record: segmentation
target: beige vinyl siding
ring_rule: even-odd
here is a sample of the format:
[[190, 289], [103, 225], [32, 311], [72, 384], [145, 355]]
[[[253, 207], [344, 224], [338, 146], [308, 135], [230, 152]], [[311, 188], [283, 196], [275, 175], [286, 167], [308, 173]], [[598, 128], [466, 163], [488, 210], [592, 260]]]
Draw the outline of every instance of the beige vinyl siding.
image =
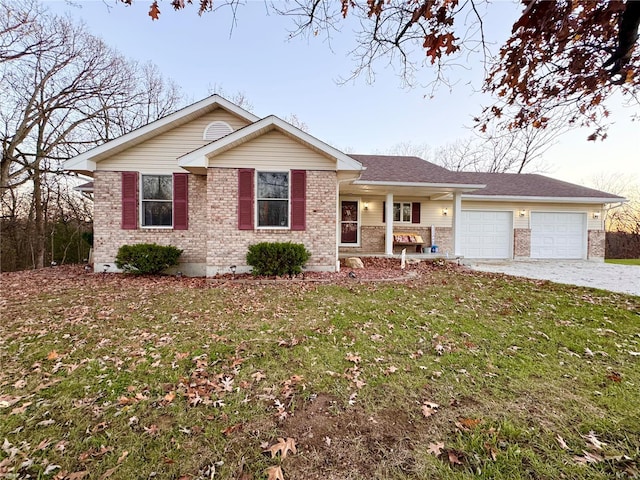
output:
[[[430, 201], [423, 198], [416, 197], [394, 196], [394, 203], [399, 202], [421, 202], [421, 207], [420, 224], [406, 223], [395, 223], [399, 228], [405, 228], [409, 230], [418, 226], [427, 227], [431, 226], [442, 227], [451, 227], [452, 203], [445, 201]], [[382, 222], [383, 214], [383, 204], [386, 200], [386, 197], [376, 196], [360, 196], [361, 206], [362, 226], [381, 226], [385, 224]], [[443, 216], [441, 210], [446, 206], [449, 210], [449, 216]], [[364, 203], [368, 201], [368, 210], [364, 210]]]
[[[602, 214], [600, 219], [593, 219], [593, 212], [601, 212], [601, 205], [596, 205], [548, 203], [514, 203], [492, 202], [474, 202], [466, 200], [461, 203], [464, 210], [488, 210], [499, 211], [510, 210], [514, 212], [514, 228], [519, 228], [526, 229], [530, 228], [530, 217], [531, 211], [536, 212], [570, 212], [574, 213], [583, 212], [587, 214], [587, 230], [601, 230], [604, 228]], [[520, 217], [519, 212], [524, 209], [526, 213], [524, 217]]]
[[213, 121], [223, 121], [227, 123], [235, 130], [245, 126], [249, 123], [221, 109], [216, 110], [184, 125], [180, 126], [99, 162], [97, 166], [97, 170], [136, 171], [159, 173], [167, 173], [184, 171], [177, 165], [177, 158], [208, 143], [203, 138], [205, 128]]
[[[549, 212], [583, 212], [587, 214], [587, 229], [592, 230], [603, 230], [603, 213], [600, 205], [544, 203], [520, 203], [498, 202], [486, 202], [463, 200], [462, 205], [462, 210], [513, 211], [513, 228], [529, 229], [530, 211]], [[453, 201], [432, 201], [417, 197], [394, 196], [394, 202], [421, 202], [421, 219], [420, 226], [452, 227]], [[365, 196], [358, 197], [361, 202], [361, 225], [366, 226], [382, 226], [382, 210], [385, 197], [379, 196]], [[441, 215], [443, 208], [448, 208], [448, 216]], [[593, 218], [593, 212], [600, 212], [600, 219]], [[526, 212], [525, 217], [520, 217], [519, 213], [523, 208]], [[368, 202], [368, 210], [364, 210], [364, 202]], [[397, 224], [398, 227], [406, 225], [408, 226], [417, 224]]]
[[302, 169], [309, 170], [336, 170], [336, 160], [327, 157], [318, 153], [306, 146], [277, 131], [271, 131], [256, 138], [211, 158], [209, 162], [209, 167], [222, 168], [250, 168], [276, 170]]

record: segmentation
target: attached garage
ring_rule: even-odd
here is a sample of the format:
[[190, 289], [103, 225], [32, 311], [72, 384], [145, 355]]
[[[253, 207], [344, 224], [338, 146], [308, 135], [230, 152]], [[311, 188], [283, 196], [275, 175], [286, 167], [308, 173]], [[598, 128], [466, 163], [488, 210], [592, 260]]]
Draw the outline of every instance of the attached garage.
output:
[[582, 259], [586, 257], [587, 242], [586, 238], [587, 232], [586, 223], [587, 219], [585, 213], [550, 212], [531, 212], [531, 257], [542, 259]]
[[511, 258], [512, 254], [513, 232], [513, 213], [509, 211], [482, 211], [462, 210], [461, 215], [461, 232], [460, 237], [462, 255], [467, 258], [502, 259]]

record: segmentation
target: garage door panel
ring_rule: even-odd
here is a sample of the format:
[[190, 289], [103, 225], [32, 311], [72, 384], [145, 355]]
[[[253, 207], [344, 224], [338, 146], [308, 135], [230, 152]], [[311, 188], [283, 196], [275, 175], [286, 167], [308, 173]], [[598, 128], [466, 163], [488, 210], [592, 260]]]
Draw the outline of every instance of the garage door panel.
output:
[[512, 212], [498, 211], [462, 211], [461, 218], [461, 250], [463, 255], [468, 258], [510, 258], [512, 241]]
[[583, 258], [586, 246], [586, 217], [585, 213], [531, 212], [531, 258], [550, 258], [579, 259]]

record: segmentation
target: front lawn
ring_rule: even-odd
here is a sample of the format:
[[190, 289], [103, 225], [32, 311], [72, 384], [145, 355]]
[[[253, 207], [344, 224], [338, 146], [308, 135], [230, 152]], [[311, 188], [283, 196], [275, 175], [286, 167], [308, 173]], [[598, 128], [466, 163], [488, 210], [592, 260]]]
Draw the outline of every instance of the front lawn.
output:
[[443, 479], [638, 478], [640, 474], [640, 297], [469, 271], [454, 265], [419, 265], [404, 282], [366, 282], [347, 278], [332, 282], [211, 282], [203, 279], [134, 277], [106, 274], [86, 274], [79, 268], [59, 268], [2, 275], [0, 310], [0, 478], [111, 479], [376, 479]]
[[628, 265], [640, 265], [640, 259], [607, 259], [606, 258], [605, 263], [617, 264]]

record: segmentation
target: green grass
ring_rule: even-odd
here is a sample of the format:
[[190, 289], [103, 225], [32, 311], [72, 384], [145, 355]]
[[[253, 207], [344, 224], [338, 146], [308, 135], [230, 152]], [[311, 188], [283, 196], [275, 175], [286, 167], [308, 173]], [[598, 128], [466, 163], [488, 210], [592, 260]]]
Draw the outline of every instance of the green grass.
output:
[[[0, 440], [0, 475], [17, 478], [156, 479], [213, 478], [266, 479], [265, 468], [280, 464], [287, 478], [434, 479], [632, 478], [640, 469], [640, 328], [640, 298], [596, 290], [471, 272], [447, 266], [424, 268], [418, 278], [404, 283], [210, 283], [205, 280], [84, 275], [71, 268], [3, 275], [0, 334]], [[262, 453], [280, 437], [296, 439], [299, 451], [283, 459]], [[429, 417], [422, 412], [425, 401], [439, 405]], [[441, 444], [438, 457], [432, 449]]]
[[606, 258], [605, 263], [617, 264], [628, 265], [640, 265], [640, 259], [607, 259]]

